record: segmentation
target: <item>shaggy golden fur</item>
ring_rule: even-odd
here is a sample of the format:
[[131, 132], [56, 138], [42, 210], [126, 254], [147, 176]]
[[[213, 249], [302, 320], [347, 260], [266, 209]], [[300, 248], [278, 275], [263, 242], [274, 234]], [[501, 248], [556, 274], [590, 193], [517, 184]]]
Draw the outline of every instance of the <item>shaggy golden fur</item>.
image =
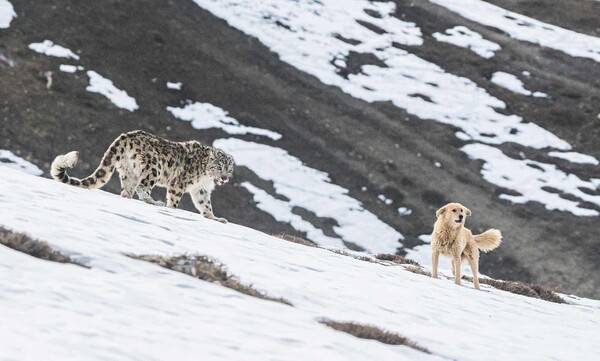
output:
[[450, 203], [437, 210], [436, 214], [437, 220], [434, 225], [431, 244], [432, 250], [432, 277], [437, 279], [438, 262], [440, 254], [451, 257], [452, 263], [452, 270], [456, 284], [460, 285], [460, 266], [462, 261], [466, 259], [469, 263], [473, 274], [473, 283], [475, 288], [479, 289], [478, 271], [479, 255], [479, 251], [487, 252], [494, 249], [500, 245], [502, 237], [501, 232], [495, 229], [490, 229], [481, 234], [473, 235], [470, 230], [464, 227], [466, 216], [471, 216], [471, 211], [459, 203]]

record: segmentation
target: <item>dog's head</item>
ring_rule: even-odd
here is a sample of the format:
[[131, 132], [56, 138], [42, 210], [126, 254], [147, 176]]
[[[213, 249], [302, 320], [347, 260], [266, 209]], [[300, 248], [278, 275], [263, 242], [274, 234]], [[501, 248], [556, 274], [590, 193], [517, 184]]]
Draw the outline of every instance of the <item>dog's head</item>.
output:
[[436, 216], [438, 220], [442, 220], [449, 224], [454, 228], [458, 228], [464, 225], [466, 216], [471, 216], [471, 211], [460, 203], [449, 203], [442, 207], [436, 211]]

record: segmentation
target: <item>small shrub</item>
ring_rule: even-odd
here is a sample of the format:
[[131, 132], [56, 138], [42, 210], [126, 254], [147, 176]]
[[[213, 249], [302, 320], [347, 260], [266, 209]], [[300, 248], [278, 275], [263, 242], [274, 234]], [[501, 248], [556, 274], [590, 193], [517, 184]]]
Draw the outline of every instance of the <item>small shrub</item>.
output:
[[431, 273], [427, 271], [425, 271], [423, 267], [419, 266], [410, 265], [405, 267], [404, 268], [404, 269], [410, 272], [426, 276], [431, 277]]
[[[506, 281], [483, 278], [479, 278], [480, 283], [489, 285], [497, 289], [509, 292], [516, 294], [556, 303], [567, 303], [553, 291], [546, 287], [539, 285], [525, 283], [514, 281]], [[462, 279], [472, 282], [473, 280], [471, 276], [463, 276]]]
[[540, 299], [551, 302], [558, 303], [568, 303], [554, 291], [546, 287], [541, 285], [529, 284], [530, 287], [539, 295]]
[[311, 247], [317, 247], [317, 245], [313, 242], [296, 236], [285, 234], [279, 234], [274, 236], [277, 237], [277, 238], [291, 242]]
[[345, 250], [343, 249], [332, 248], [330, 249], [328, 248], [326, 249], [332, 252], [337, 254], [346, 256], [355, 258], [354, 257], [354, 256], [350, 254]]
[[350, 322], [339, 322], [325, 319], [320, 321], [322, 323], [338, 331], [347, 333], [359, 338], [375, 340], [385, 344], [394, 345], [403, 345], [427, 353], [432, 353], [425, 348], [418, 345], [414, 342], [405, 337], [399, 335], [395, 333], [384, 330], [377, 327]]
[[191, 257], [187, 255], [170, 257], [164, 256], [141, 255], [143, 256], [129, 256], [133, 258], [157, 264], [162, 267], [189, 275], [202, 280], [215, 283], [247, 295], [267, 300], [278, 302], [292, 306], [292, 303], [282, 298], [276, 298], [268, 296], [266, 294], [255, 289], [251, 286], [240, 283], [238, 279], [228, 273], [223, 265], [205, 256], [196, 255]]
[[388, 254], [380, 253], [374, 257], [380, 260], [389, 261], [400, 264], [408, 264], [421, 267], [419, 266], [422, 266], [417, 262], [406, 257], [394, 254]]
[[3, 227], [0, 227], [0, 243], [10, 248], [27, 254], [34, 257], [44, 260], [61, 263], [69, 263], [88, 268], [87, 266], [73, 260], [69, 257], [64, 255], [58, 251], [54, 250], [45, 242], [34, 239], [23, 233], [14, 232]]

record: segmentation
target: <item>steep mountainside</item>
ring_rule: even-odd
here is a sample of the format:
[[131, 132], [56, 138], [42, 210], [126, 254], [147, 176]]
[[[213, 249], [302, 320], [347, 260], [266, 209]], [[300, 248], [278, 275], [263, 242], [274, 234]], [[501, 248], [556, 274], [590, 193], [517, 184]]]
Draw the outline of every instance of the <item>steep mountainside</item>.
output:
[[[495, 226], [504, 232], [504, 245], [482, 258], [481, 271], [493, 277], [538, 282], [582, 295], [600, 297], [600, 243], [598, 239], [600, 208], [600, 125], [600, 38], [600, 1], [573, 0], [568, 2], [448, 0], [414, 1], [303, 1], [161, 0], [157, 1], [117, 0], [98, 2], [67, 0], [43, 1], [0, 0], [0, 137], [1, 161], [8, 165], [15, 154], [37, 165], [48, 176], [50, 163], [55, 156], [75, 149], [81, 152], [81, 162], [72, 174], [85, 176], [95, 168], [107, 145], [122, 132], [140, 128], [172, 140], [195, 139], [224, 148], [235, 156], [239, 165], [233, 183], [213, 193], [216, 214], [270, 234], [283, 233], [301, 235], [323, 245], [344, 246], [355, 250], [413, 252], [427, 246], [421, 236], [431, 233], [435, 210], [448, 201], [460, 201], [474, 212], [467, 225], [476, 232]], [[117, 193], [119, 184], [114, 178], [105, 189]], [[193, 209], [187, 196], [182, 208]]]

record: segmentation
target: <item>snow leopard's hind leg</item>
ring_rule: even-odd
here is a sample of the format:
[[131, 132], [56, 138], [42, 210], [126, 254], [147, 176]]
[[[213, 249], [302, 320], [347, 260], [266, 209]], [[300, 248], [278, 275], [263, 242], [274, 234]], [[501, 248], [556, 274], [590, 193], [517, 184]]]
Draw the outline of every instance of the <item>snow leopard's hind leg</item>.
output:
[[143, 172], [139, 183], [137, 186], [136, 191], [139, 199], [149, 204], [160, 206], [165, 206], [165, 202], [154, 200], [151, 196], [151, 192], [153, 185], [154, 187], [156, 177], [156, 173], [154, 173], [150, 172]]

